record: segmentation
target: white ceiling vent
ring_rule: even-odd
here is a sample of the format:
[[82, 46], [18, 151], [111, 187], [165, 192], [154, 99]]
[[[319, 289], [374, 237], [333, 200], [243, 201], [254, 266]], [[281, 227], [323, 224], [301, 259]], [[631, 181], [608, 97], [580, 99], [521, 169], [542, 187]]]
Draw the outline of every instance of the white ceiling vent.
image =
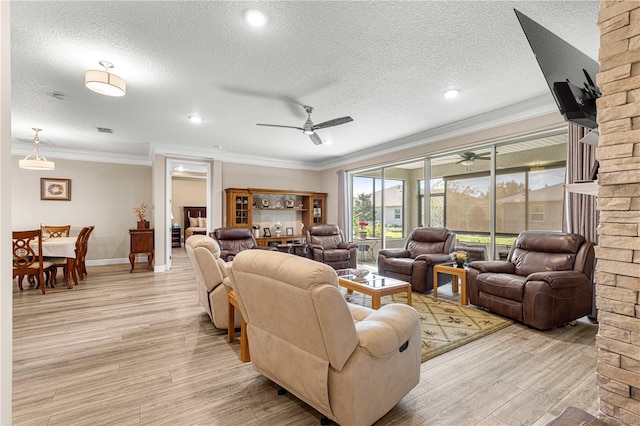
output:
[[113, 129], [100, 127], [97, 127], [98, 132], [101, 133], [105, 133], [112, 134], [114, 133]]

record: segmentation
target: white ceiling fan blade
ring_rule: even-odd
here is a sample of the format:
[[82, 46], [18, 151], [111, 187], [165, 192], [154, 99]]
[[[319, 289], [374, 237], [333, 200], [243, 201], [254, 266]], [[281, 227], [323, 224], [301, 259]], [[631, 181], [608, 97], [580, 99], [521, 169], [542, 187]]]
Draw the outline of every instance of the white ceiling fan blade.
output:
[[262, 126], [275, 127], [286, 128], [290, 128], [299, 130], [303, 131], [304, 129], [300, 127], [290, 126], [283, 125], [267, 124], [261, 124], [259, 123], [255, 125]]
[[310, 134], [309, 136], [312, 141], [315, 145], [320, 145], [324, 142], [322, 140], [317, 133], [313, 132], [315, 133]]

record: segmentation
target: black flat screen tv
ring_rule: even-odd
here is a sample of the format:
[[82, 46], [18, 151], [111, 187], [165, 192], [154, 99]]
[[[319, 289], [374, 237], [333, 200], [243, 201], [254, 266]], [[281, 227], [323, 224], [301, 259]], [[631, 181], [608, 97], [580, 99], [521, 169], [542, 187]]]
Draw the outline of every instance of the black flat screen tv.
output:
[[561, 113], [567, 121], [592, 129], [597, 127], [596, 114], [596, 99], [600, 96], [600, 92], [594, 82], [599, 69], [599, 64], [594, 60], [570, 44], [517, 10], [514, 10], [523, 30]]

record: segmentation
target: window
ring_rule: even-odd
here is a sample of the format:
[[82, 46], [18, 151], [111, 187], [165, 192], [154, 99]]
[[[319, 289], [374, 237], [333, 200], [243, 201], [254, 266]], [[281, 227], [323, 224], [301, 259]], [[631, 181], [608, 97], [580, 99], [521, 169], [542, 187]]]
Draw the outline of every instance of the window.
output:
[[[371, 219], [376, 225], [372, 231], [385, 242], [385, 247], [401, 247], [406, 237], [404, 230], [420, 226], [445, 227], [455, 231], [459, 242], [486, 245], [490, 259], [495, 259], [511, 245], [519, 233], [525, 230], [562, 230], [567, 132], [563, 129], [527, 138], [521, 137], [516, 141], [499, 141], [491, 145], [472, 147], [410, 162], [379, 167], [366, 171], [352, 172], [354, 199], [360, 196], [356, 189], [356, 182], [365, 177], [369, 180], [366, 185]], [[427, 164], [430, 175], [425, 183], [425, 168]], [[353, 209], [355, 224], [358, 209]], [[429, 209], [425, 212], [425, 203]]]
[[462, 177], [455, 177], [446, 180], [445, 191], [446, 189], [445, 198], [446, 207], [445, 214], [445, 221], [447, 228], [459, 232], [489, 232], [490, 204], [489, 193], [490, 177], [488, 175], [468, 178]]

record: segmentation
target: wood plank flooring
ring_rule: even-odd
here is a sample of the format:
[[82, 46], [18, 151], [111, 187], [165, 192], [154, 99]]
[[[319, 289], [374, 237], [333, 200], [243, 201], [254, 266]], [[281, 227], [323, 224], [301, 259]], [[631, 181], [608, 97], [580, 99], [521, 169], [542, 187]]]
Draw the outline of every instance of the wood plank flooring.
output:
[[[239, 360], [239, 342], [226, 343], [226, 330], [216, 330], [197, 302], [194, 275], [183, 248], [173, 250], [173, 269], [166, 273], [153, 273], [139, 266], [130, 274], [128, 265], [89, 267], [89, 276], [71, 291], [60, 284], [43, 295], [30, 288], [20, 293], [14, 281], [14, 323], [13, 424], [19, 425], [318, 425], [321, 415], [292, 395], [278, 396], [274, 385]], [[597, 415], [595, 325], [580, 320], [577, 324], [542, 333], [517, 324], [423, 363], [420, 384], [376, 425], [545, 425], [571, 404]], [[439, 288], [439, 297], [457, 299], [445, 285]]]

